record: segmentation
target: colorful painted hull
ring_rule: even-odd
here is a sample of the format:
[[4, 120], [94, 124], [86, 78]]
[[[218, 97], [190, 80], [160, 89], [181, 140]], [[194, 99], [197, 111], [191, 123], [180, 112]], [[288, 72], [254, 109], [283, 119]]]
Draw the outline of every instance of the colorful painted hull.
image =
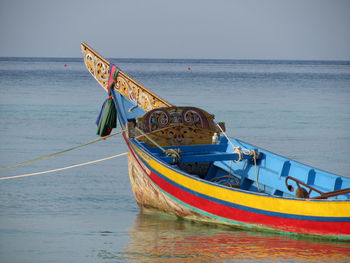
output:
[[[217, 177], [221, 171], [237, 174], [240, 178], [240, 188], [230, 187], [218, 183], [212, 182], [208, 171], [207, 178], [193, 175], [176, 165], [172, 165], [159, 147], [147, 146], [147, 140], [137, 139], [145, 135], [135, 136], [135, 123], [141, 123], [146, 131], [153, 125], [150, 118], [142, 117], [149, 113], [165, 122], [170, 120], [170, 113], [166, 111], [167, 107], [178, 115], [181, 111], [180, 107], [175, 107], [146, 89], [123, 73], [118, 75], [118, 69], [102, 58], [85, 44], [82, 44], [85, 62], [90, 72], [106, 90], [111, 90], [122, 129], [129, 130], [123, 134], [128, 147], [130, 181], [135, 198], [140, 207], [160, 210], [182, 218], [216, 224], [223, 224], [243, 228], [264, 230], [284, 233], [312, 235], [325, 238], [350, 240], [350, 179], [307, 166], [232, 138], [229, 140], [240, 147], [256, 151], [262, 156], [259, 163], [250, 161], [249, 159], [232, 162], [235, 149], [228, 144], [227, 140], [221, 140], [218, 144], [198, 143], [188, 148], [184, 147], [182, 152], [183, 164], [186, 157], [188, 163], [196, 163], [196, 158], [201, 158], [217, 169]], [[323, 193], [327, 193], [347, 190], [347, 192], [325, 199], [311, 199], [320, 194], [314, 191], [306, 198], [296, 198], [287, 184], [288, 177], [295, 178], [317, 189], [323, 189]], [[173, 135], [181, 135], [183, 127], [172, 124], [154, 131], [160, 131], [154, 138], [158, 138], [165, 143], [168, 133], [163, 130], [169, 128]], [[190, 121], [202, 118], [210, 121], [211, 115], [197, 114], [195, 107], [182, 112], [183, 120]], [[193, 126], [186, 130], [187, 134], [195, 133], [194, 129], [198, 130], [202, 141], [207, 139], [208, 130], [213, 129], [208, 123], [206, 132]], [[296, 181], [289, 186], [296, 188]], [[204, 150], [208, 155], [199, 154]], [[191, 154], [194, 149], [198, 153]], [[165, 137], [159, 137], [162, 132]]]
[[136, 201], [141, 207], [150, 208], [155, 208], [174, 215], [192, 220], [230, 225], [253, 229], [261, 229], [286, 233], [315, 235], [333, 239], [350, 239], [350, 221], [349, 217], [350, 211], [349, 202], [345, 200], [304, 200], [293, 198], [279, 198], [270, 195], [250, 192], [218, 185], [197, 178], [177, 170], [158, 160], [148, 153], [141, 149], [135, 143], [127, 141], [129, 149], [129, 170], [132, 187]]

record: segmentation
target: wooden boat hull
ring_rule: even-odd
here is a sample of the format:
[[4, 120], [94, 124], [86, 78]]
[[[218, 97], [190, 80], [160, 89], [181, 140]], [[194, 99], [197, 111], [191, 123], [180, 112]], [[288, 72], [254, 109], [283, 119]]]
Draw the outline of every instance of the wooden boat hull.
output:
[[[124, 133], [124, 137], [129, 149], [129, 173], [133, 192], [136, 200], [140, 207], [157, 209], [186, 219], [230, 225], [243, 228], [260, 229], [283, 233], [304, 234], [333, 239], [350, 239], [350, 178], [343, 177], [302, 164], [233, 138], [221, 138], [219, 142], [214, 140], [216, 133], [227, 135], [219, 124], [213, 122], [214, 116], [198, 108], [180, 107], [174, 106], [142, 86], [99, 55], [83, 42], [82, 49], [87, 68], [104, 89], [113, 95], [119, 121]], [[229, 175], [240, 181], [230, 187], [213, 179]], [[178, 154], [176, 163], [170, 154]], [[197, 168], [204, 168], [205, 172]]]
[[269, 195], [257, 193], [252, 193], [238, 189], [215, 185], [194, 177], [192, 178], [178, 170], [174, 169], [168, 165], [161, 162], [138, 147], [125, 137], [129, 150], [129, 173], [133, 192], [136, 200], [140, 207], [157, 209], [186, 219], [210, 223], [229, 225], [242, 228], [254, 229], [293, 234], [304, 234], [331, 239], [350, 239], [350, 221], [348, 216], [350, 212], [347, 200], [332, 201], [328, 200], [308, 200], [292, 198], [279, 198]]
[[175, 215], [179, 217], [201, 221], [212, 221], [210, 217], [205, 216], [190, 209], [173, 198], [163, 191], [159, 187], [151, 178], [152, 173], [143, 162], [132, 149], [129, 149], [128, 154], [128, 162], [129, 174], [132, 190], [136, 201], [141, 209], [153, 209], [158, 210]]

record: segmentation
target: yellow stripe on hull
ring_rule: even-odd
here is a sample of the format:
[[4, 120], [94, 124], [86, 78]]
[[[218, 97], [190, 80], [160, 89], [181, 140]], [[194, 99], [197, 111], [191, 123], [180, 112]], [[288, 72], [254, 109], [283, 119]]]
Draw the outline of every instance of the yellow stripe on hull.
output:
[[327, 217], [350, 217], [350, 206], [348, 201], [334, 200], [300, 200], [292, 198], [279, 197], [263, 194], [247, 192], [243, 190], [231, 189], [211, 184], [203, 180], [184, 175], [176, 171], [165, 164], [161, 163], [157, 160], [143, 151], [133, 144], [132, 145], [133, 148], [150, 167], [165, 177], [186, 188], [204, 195], [217, 199], [256, 209], [285, 214], [290, 214], [306, 216]]

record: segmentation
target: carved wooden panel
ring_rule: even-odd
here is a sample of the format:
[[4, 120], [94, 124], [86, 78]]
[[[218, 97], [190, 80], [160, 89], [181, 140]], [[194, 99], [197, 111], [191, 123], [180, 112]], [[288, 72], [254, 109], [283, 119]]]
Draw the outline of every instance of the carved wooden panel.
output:
[[[128, 99], [132, 101], [146, 111], [161, 107], [168, 107], [173, 106], [167, 102], [138, 83], [126, 74], [121, 71], [119, 71], [114, 88], [116, 90]], [[100, 55], [86, 44], [81, 42], [81, 46], [84, 58], [84, 61], [87, 68], [92, 75], [107, 92], [108, 90], [108, 83], [111, 66], [109, 62]]]
[[[192, 107], [169, 107], [167, 108], [160, 108], [152, 110], [137, 120], [137, 126], [150, 137], [162, 146], [186, 145], [205, 144], [211, 144], [213, 135], [216, 131], [216, 127], [213, 120], [214, 116], [198, 108]], [[144, 136], [140, 136], [139, 140], [146, 142], [150, 145], [153, 144]]]
[[194, 127], [216, 131], [216, 127], [213, 120], [214, 116], [201, 109], [193, 107], [178, 107], [174, 106], [174, 107], [154, 109], [146, 114], [141, 118], [138, 119], [138, 126], [145, 132], [151, 132], [155, 130], [164, 128], [170, 126], [174, 126], [180, 124], [191, 127]]
[[96, 52], [84, 43], [81, 43], [81, 46], [85, 64], [87, 68], [92, 75], [101, 86], [107, 91], [109, 74], [110, 63], [101, 56]]
[[[147, 134], [150, 138], [157, 142], [161, 146], [166, 146], [187, 145], [208, 144], [212, 144], [212, 139], [213, 133], [212, 131], [199, 128], [196, 128], [180, 124], [178, 125], [171, 126], [158, 130], [154, 131], [151, 133]], [[149, 146], [154, 146], [153, 143], [148, 140], [144, 135], [138, 138], [140, 141], [147, 142]]]
[[115, 89], [119, 92], [125, 97], [132, 101], [146, 111], [149, 111], [161, 107], [167, 107], [171, 106], [171, 104], [162, 99], [158, 96], [154, 94], [136, 82], [124, 73], [120, 71], [119, 72], [116, 82]]

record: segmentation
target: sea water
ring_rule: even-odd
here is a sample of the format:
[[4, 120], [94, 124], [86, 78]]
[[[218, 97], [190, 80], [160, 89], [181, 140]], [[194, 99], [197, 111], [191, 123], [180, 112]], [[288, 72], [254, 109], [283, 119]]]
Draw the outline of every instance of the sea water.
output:
[[[350, 244], [240, 230], [184, 221], [159, 213], [145, 213], [140, 211], [133, 198], [129, 183], [126, 155], [108, 161], [54, 173], [4, 181], [0, 181], [0, 262], [211, 262], [350, 262]], [[199, 107], [215, 115], [216, 121], [225, 121], [228, 134], [250, 143], [315, 167], [350, 177], [350, 62], [215, 60], [112, 59], [123, 71], [172, 104]], [[0, 166], [2, 167], [60, 151], [96, 138], [96, 127], [95, 123], [100, 107], [107, 95], [85, 68], [82, 59], [46, 58], [0, 58]], [[115, 137], [51, 158], [0, 172], [0, 177], [43, 171], [81, 163], [125, 152], [126, 148], [121, 137]]]

